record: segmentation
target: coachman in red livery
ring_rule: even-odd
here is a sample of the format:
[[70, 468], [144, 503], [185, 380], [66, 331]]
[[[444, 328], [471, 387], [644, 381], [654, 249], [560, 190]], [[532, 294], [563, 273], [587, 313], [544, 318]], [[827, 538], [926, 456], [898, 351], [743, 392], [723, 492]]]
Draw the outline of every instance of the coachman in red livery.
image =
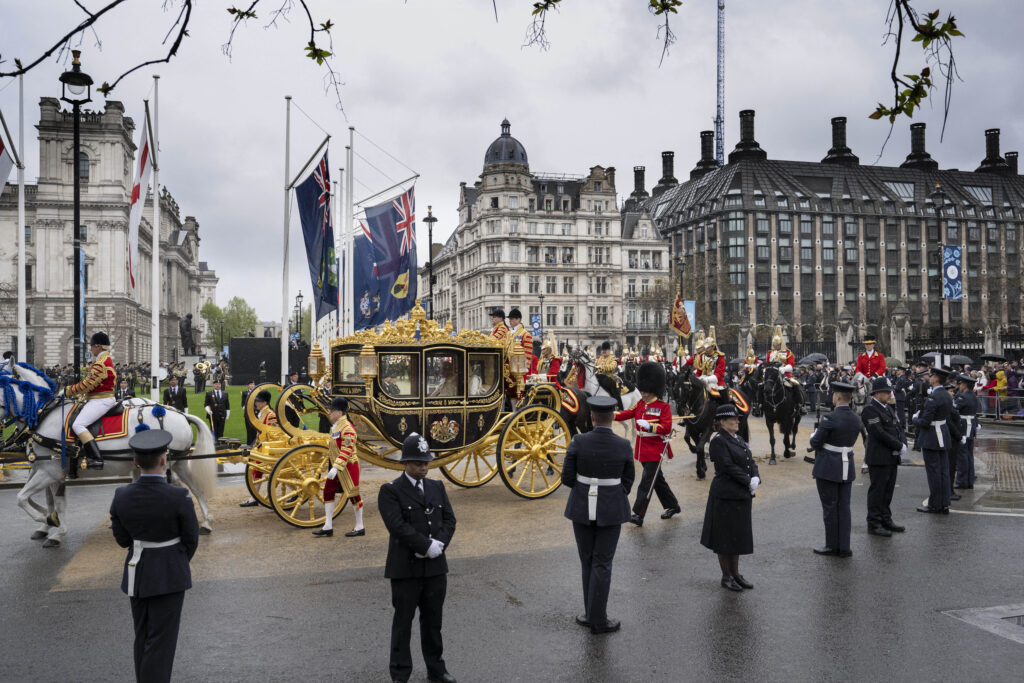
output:
[[85, 398], [85, 402], [72, 424], [72, 430], [76, 435], [85, 451], [90, 469], [103, 469], [103, 457], [89, 430], [90, 425], [101, 418], [117, 403], [114, 394], [116, 382], [114, 363], [110, 354], [110, 340], [105, 332], [97, 332], [90, 338], [90, 352], [94, 357], [87, 374], [80, 382], [65, 388], [64, 393], [66, 397], [81, 396]]

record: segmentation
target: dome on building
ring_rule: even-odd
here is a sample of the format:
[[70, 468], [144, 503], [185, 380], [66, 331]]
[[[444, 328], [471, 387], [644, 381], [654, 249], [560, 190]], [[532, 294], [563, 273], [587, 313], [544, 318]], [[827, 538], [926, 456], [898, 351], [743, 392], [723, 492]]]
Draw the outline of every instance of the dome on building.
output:
[[528, 165], [527, 153], [523, 145], [515, 138], [510, 135], [510, 122], [506, 119], [501, 122], [501, 135], [489, 145], [485, 155], [485, 165], [504, 163], [515, 163]]

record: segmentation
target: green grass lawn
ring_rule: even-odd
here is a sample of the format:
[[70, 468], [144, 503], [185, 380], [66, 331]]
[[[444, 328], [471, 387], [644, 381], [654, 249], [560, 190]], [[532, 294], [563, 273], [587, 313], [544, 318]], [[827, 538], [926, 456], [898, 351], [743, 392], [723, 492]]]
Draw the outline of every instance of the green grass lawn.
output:
[[[235, 438], [244, 443], [246, 435], [243, 415], [244, 411], [241, 405], [241, 394], [246, 388], [242, 386], [228, 386], [226, 390], [228, 394], [231, 416], [226, 420], [223, 438]], [[186, 391], [187, 401], [190, 413], [206, 420], [206, 415], [204, 406], [205, 396], [205, 391], [201, 394], [195, 394], [193, 387], [187, 386]], [[320, 421], [318, 415], [310, 414], [303, 417], [308, 428], [316, 430]], [[212, 390], [212, 386], [208, 383], [206, 388], [207, 392]], [[277, 393], [272, 391], [276, 402]]]

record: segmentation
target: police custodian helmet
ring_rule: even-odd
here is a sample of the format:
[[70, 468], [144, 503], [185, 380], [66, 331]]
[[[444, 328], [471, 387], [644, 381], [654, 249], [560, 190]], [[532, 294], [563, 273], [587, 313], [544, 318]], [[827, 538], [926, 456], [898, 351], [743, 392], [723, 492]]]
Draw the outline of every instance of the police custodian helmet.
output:
[[431, 462], [434, 458], [430, 451], [428, 443], [425, 438], [415, 432], [411, 432], [403, 441], [400, 463], [413, 462]]

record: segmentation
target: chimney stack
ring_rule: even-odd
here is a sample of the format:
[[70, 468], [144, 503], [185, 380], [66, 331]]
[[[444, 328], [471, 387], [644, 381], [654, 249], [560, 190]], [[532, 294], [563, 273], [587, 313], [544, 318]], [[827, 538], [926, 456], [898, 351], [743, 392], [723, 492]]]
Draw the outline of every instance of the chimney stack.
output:
[[1000, 146], [999, 140], [1000, 134], [1000, 129], [994, 128], [985, 130], [986, 148], [986, 155], [975, 172], [981, 172], [994, 173], [1004, 175], [1010, 175], [1010, 168], [1006, 161], [1001, 157], [999, 152]]
[[761, 149], [754, 136], [754, 110], [744, 110], [739, 112], [740, 120], [740, 141], [729, 155], [728, 160], [732, 163], [743, 160], [767, 160], [767, 153]]
[[827, 155], [821, 162], [846, 165], [855, 165], [859, 164], [859, 158], [853, 154], [846, 142], [846, 117], [835, 117], [831, 119], [832, 127], [832, 146]]
[[938, 164], [930, 155], [926, 150], [925, 139], [926, 123], [914, 123], [910, 125], [911, 137], [911, 152], [907, 157], [905, 161], [901, 164], [901, 168], [913, 168], [926, 171], [933, 171], [938, 170]]
[[1013, 175], [1017, 175], [1019, 173], [1018, 168], [1018, 151], [1006, 152], [1005, 159], [1007, 164], [1012, 171]]
[[645, 166], [634, 166], [634, 190], [631, 196], [638, 198], [645, 198], [649, 196], [645, 188]]
[[652, 189], [652, 196], [658, 196], [670, 188], [677, 185], [678, 181], [674, 176], [674, 151], [664, 151], [662, 154], [662, 161], [663, 175], [656, 186]]
[[718, 168], [718, 164], [714, 156], [714, 131], [702, 131], [700, 134], [701, 157], [694, 169], [690, 173], [690, 180], [698, 178]]
[[616, 189], [615, 188], [615, 179], [616, 169], [613, 167], [609, 167], [605, 170], [606, 174], [607, 181], [610, 187], [607, 189], [612, 190]]

